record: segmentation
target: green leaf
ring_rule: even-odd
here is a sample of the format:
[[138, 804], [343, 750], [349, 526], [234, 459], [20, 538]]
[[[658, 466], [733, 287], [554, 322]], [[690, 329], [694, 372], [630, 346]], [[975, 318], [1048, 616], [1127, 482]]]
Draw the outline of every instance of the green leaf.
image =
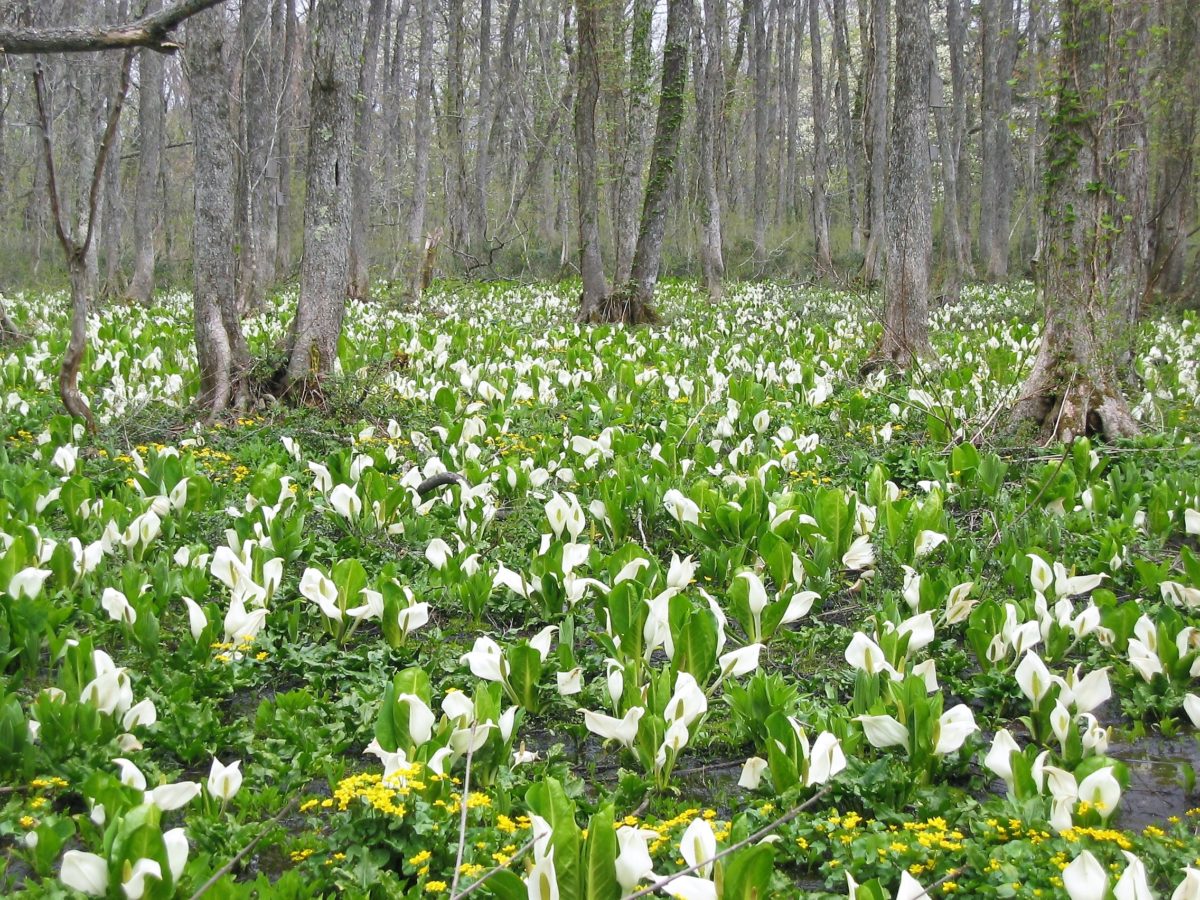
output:
[[560, 900], [582, 900], [580, 855], [581, 845], [581, 833], [575, 821], [575, 805], [567, 796], [561, 783], [553, 777], [531, 786], [526, 794], [526, 802], [532, 811], [546, 820], [552, 832], [548, 842], [554, 849], [554, 862], [558, 883]]
[[587, 838], [584, 847], [584, 897], [588, 900], [619, 900], [622, 893], [616, 878], [615, 860], [618, 852], [614, 823], [614, 807], [610, 802], [594, 814], [589, 821]]
[[766, 900], [770, 895], [769, 886], [773, 868], [774, 848], [769, 844], [759, 844], [734, 853], [725, 863], [723, 886], [720, 896], [726, 900]]

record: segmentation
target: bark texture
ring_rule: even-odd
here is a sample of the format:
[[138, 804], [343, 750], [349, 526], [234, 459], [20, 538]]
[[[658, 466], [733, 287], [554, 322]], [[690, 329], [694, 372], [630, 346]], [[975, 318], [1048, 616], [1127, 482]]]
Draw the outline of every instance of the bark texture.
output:
[[578, 230], [581, 272], [583, 285], [579, 318], [583, 321], [593, 321], [602, 317], [601, 307], [609, 297], [601, 253], [600, 242], [595, 120], [595, 112], [600, 89], [598, 46], [599, 18], [598, 0], [577, 0], [577, 88], [575, 100], [575, 129], [578, 195]]
[[1039, 351], [1013, 412], [1016, 422], [1033, 421], [1045, 438], [1069, 441], [1083, 434], [1113, 438], [1134, 435], [1139, 429], [1123, 394], [1122, 383], [1130, 373], [1126, 342], [1144, 283], [1145, 247], [1145, 122], [1140, 93], [1149, 11], [1146, 2], [1113, 3], [1109, 0], [1063, 0], [1053, 116], [1049, 128], [1044, 212], [1046, 257], [1040, 261], [1039, 290], [1045, 306], [1046, 320]]
[[867, 202], [868, 233], [862, 273], [865, 280], [872, 282], [878, 280], [881, 271], [886, 243], [885, 196], [887, 181], [888, 138], [887, 101], [888, 97], [890, 41], [889, 0], [870, 0], [869, 29], [866, 40], [864, 66], [866, 70], [865, 80], [864, 142], [868, 161]]
[[1011, 227], [1012, 159], [1009, 124], [1012, 114], [1012, 90], [1011, 83], [1016, 55], [1016, 25], [1014, 18], [1013, 0], [982, 0], [981, 17], [983, 59], [981, 161], [979, 239], [980, 258], [988, 279], [1001, 280], [1008, 275], [1009, 233]]
[[[144, 305], [149, 303], [154, 291], [161, 154], [164, 138], [165, 103], [162, 60], [155, 54], [143, 51], [139, 58], [139, 160], [133, 216], [134, 263], [132, 279], [128, 291], [130, 299]], [[161, 6], [160, 0], [151, 0], [147, 10], [152, 11]]]
[[928, 0], [896, 0], [896, 59], [906, 62], [896, 70], [887, 184], [887, 249], [884, 288], [884, 332], [874, 360], [903, 367], [928, 351], [928, 316], [932, 246], [931, 200], [932, 192], [929, 133], [929, 103], [932, 43]]
[[291, 327], [287, 362], [275, 378], [275, 395], [289, 395], [315, 387], [314, 383], [334, 369], [345, 306], [348, 263], [355, 99], [359, 57], [363, 32], [363, 9], [359, 3], [319, 3], [316, 13], [304, 225], [305, 244], [297, 311]]

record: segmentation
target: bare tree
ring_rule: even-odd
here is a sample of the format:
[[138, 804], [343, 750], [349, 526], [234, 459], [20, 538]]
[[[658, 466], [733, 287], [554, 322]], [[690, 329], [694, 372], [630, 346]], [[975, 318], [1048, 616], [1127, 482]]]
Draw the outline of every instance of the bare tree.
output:
[[1008, 272], [1012, 194], [1010, 118], [1012, 113], [1012, 80], [1017, 42], [1013, 0], [982, 0], [981, 11], [983, 91], [982, 106], [981, 175], [980, 192], [985, 201], [980, 204], [979, 233], [980, 256], [988, 279], [1004, 279]]
[[705, 282], [710, 298], [720, 299], [725, 269], [723, 255], [721, 205], [716, 168], [718, 135], [724, 90], [722, 17], [717, 8], [718, 0], [704, 0], [697, 44], [696, 73], [697, 134], [699, 145], [699, 164], [702, 196], [701, 215], [702, 232], [701, 245], [701, 259]]
[[145, 15], [133, 22], [90, 27], [82, 26], [31, 28], [0, 28], [0, 51], [11, 54], [86, 52], [101, 50], [147, 47], [160, 52], [172, 52], [179, 48], [173, 37], [174, 29], [191, 16], [225, 1], [223, 0], [177, 0], [159, 11]]
[[1032, 421], [1046, 438], [1068, 441], [1087, 433], [1113, 438], [1134, 435], [1139, 429], [1123, 394], [1122, 381], [1130, 370], [1127, 338], [1144, 285], [1146, 146], [1141, 92], [1148, 21], [1144, 3], [1104, 3], [1093, 0], [1061, 0], [1061, 32], [1046, 164], [1045, 255], [1040, 261], [1039, 291], [1045, 305], [1046, 320], [1039, 351], [1013, 412], [1015, 421]]
[[828, 115], [828, 105], [825, 92], [820, 18], [817, 0], [808, 0], [808, 18], [811, 53], [813, 128], [813, 162], [812, 215], [816, 264], [819, 271], [830, 272], [833, 268], [829, 235], [829, 220], [826, 191], [829, 164], [826, 131]]
[[384, 0], [371, 0], [367, 16], [356, 100], [354, 147], [355, 154], [352, 179], [351, 231], [348, 292], [351, 297], [364, 300], [369, 294], [370, 285], [369, 272], [370, 255], [368, 245], [370, 222], [371, 180], [371, 147], [373, 139], [375, 113], [374, 112], [380, 36], [383, 29], [385, 6]]
[[863, 266], [863, 276], [868, 282], [877, 281], [881, 271], [885, 245], [885, 196], [888, 155], [887, 110], [890, 38], [889, 0], [870, 0], [869, 26], [865, 40], [865, 90], [864, 141], [869, 169], [867, 185], [867, 209], [868, 233]]

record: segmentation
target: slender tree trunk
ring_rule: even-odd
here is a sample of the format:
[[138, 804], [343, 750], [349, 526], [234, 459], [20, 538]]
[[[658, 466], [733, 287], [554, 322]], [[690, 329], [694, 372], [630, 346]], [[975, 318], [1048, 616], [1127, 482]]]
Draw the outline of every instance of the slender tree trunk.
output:
[[699, 74], [696, 85], [697, 125], [699, 148], [699, 164], [702, 195], [701, 218], [702, 225], [701, 260], [707, 290], [710, 298], [719, 299], [723, 293], [724, 266], [722, 242], [722, 214], [716, 169], [716, 135], [724, 92], [722, 23], [717, 7], [720, 0], [703, 0], [702, 42], [698, 43], [696, 70]]
[[887, 261], [884, 284], [885, 322], [876, 361], [903, 367], [928, 351], [928, 316], [932, 246], [932, 186], [928, 122], [931, 66], [933, 60], [929, 0], [896, 0], [896, 59], [906, 63], [897, 67], [893, 104], [887, 184]]
[[575, 101], [575, 132], [578, 178], [578, 222], [580, 253], [580, 269], [583, 281], [583, 288], [579, 317], [581, 321], [596, 321], [601, 315], [601, 307], [608, 295], [600, 248], [600, 244], [595, 125], [595, 112], [600, 90], [598, 46], [599, 19], [598, 0], [576, 0], [577, 38], [577, 74], [578, 84]]
[[345, 305], [350, 235], [351, 176], [354, 156], [353, 140], [356, 86], [363, 35], [363, 9], [358, 3], [322, 3], [317, 6], [315, 31], [304, 225], [305, 243], [297, 311], [291, 327], [288, 361], [276, 377], [276, 395], [287, 394], [334, 370]]
[[838, 139], [842, 152], [847, 181], [847, 201], [851, 240], [851, 251], [856, 254], [862, 252], [863, 246], [861, 199], [861, 183], [862, 179], [860, 149], [854, 138], [855, 131], [852, 118], [850, 100], [850, 66], [846, 0], [833, 0], [834, 30], [834, 46], [837, 63], [836, 95], [838, 118]]
[[1160, 94], [1158, 105], [1158, 156], [1154, 179], [1154, 200], [1151, 242], [1153, 258], [1150, 274], [1150, 289], [1165, 296], [1177, 296], [1184, 291], [1189, 233], [1193, 224], [1196, 205], [1194, 159], [1200, 98], [1200, 73], [1195, 56], [1200, 39], [1200, 6], [1190, 0], [1165, 0], [1166, 13], [1162, 72], [1158, 82]]
[[825, 272], [831, 272], [833, 267], [830, 246], [826, 187], [828, 176], [828, 154], [826, 138], [826, 128], [828, 112], [823, 80], [823, 62], [819, 8], [816, 0], [809, 0], [808, 7], [812, 73], [813, 117], [813, 164], [812, 215], [817, 268]]
[[371, 0], [367, 17], [356, 98], [353, 171], [352, 178], [351, 229], [348, 296], [358, 299], [367, 299], [370, 289], [369, 262], [369, 237], [371, 202], [371, 169], [374, 114], [380, 35], [383, 30], [385, 4], [384, 0]]
[[[134, 270], [128, 293], [131, 299], [143, 305], [148, 305], [154, 292], [159, 200], [158, 188], [161, 171], [161, 152], [164, 139], [165, 102], [162, 59], [157, 53], [143, 50], [139, 55], [139, 164], [133, 217], [134, 239]], [[145, 12], [154, 12], [161, 7], [161, 0], [150, 0]]]
[[195, 338], [200, 375], [198, 402], [215, 419], [229, 408], [239, 409], [247, 405], [250, 357], [242, 330], [235, 276], [235, 217], [234, 194], [235, 176], [229, 108], [230, 76], [222, 60], [224, 12], [218, 9], [199, 14], [188, 25], [184, 59], [188, 79], [193, 141], [194, 220], [193, 225], [193, 303]]
[[471, 242], [475, 234], [470, 209], [471, 204], [465, 133], [465, 86], [464, 67], [466, 48], [463, 0], [448, 0], [449, 39], [447, 45], [447, 86], [445, 100], [445, 116], [448, 144], [448, 157], [447, 164], [450, 168], [448, 205], [451, 243], [457, 251], [471, 253]]
[[642, 177], [653, 65], [651, 35], [654, 5], [650, 0], [634, 0], [631, 23], [628, 109], [626, 115], [626, 139], [623, 146], [615, 231], [615, 283], [624, 284], [630, 276], [637, 239], [637, 202], [642, 193]]
[[886, 243], [885, 196], [887, 181], [888, 140], [887, 107], [889, 72], [890, 29], [889, 24], [889, 0], [870, 0], [869, 32], [866, 41], [866, 57], [864, 63], [866, 78], [864, 137], [869, 170], [867, 203], [868, 211], [868, 235], [863, 266], [863, 277], [870, 282], [877, 281], [880, 276]]
[[434, 0], [420, 0], [417, 89], [414, 122], [413, 194], [407, 229], [407, 259], [404, 270], [409, 278], [409, 295], [414, 297], [420, 294], [423, 259], [421, 259], [426, 225], [427, 195], [429, 182], [432, 106], [434, 83], [433, 58], [433, 38]]
[[487, 231], [488, 217], [488, 198], [490, 167], [487, 127], [492, 109], [491, 71], [492, 55], [492, 29], [491, 0], [479, 0], [478, 59], [479, 82], [477, 98], [476, 146], [470, 203], [472, 230], [472, 244], [479, 257], [479, 264], [489, 264], [489, 258], [484, 255], [488, 249], [490, 241]]
[[952, 145], [951, 131], [945, 106], [938, 106], [933, 109], [941, 164], [943, 204], [942, 215], [942, 252], [944, 276], [941, 288], [942, 299], [947, 302], [955, 302], [960, 298], [963, 279], [961, 252], [963, 245], [959, 229], [957, 170], [957, 161]]
[[1078, 435], [1096, 434], [1111, 438], [1133, 435], [1139, 430], [1122, 392], [1122, 380], [1131, 371], [1128, 338], [1144, 284], [1147, 230], [1145, 216], [1146, 151], [1143, 89], [1148, 3], [1112, 3], [1107, 0], [1061, 0], [1061, 24], [1054, 113], [1047, 146], [1045, 216], [1045, 256], [1041, 261], [1039, 288], [1047, 311], [1041, 346], [1013, 413], [1015, 421], [1033, 421], [1047, 438], [1069, 442]]
[[754, 107], [753, 228], [754, 259], [759, 275], [764, 274], [767, 261], [766, 233], [769, 180], [768, 170], [770, 142], [769, 125], [769, 63], [770, 51], [767, 26], [767, 11], [764, 0], [747, 0], [753, 28], [752, 57]]
[[988, 279], [999, 280], [1007, 277], [1012, 200], [1012, 159], [1009, 127], [1012, 111], [1012, 79], [1016, 53], [1016, 26], [1013, 13], [1013, 0], [983, 0], [981, 10], [983, 74], [981, 180], [980, 185], [981, 197], [979, 227], [980, 257]]
[[[278, 173], [279, 191], [276, 200], [276, 248], [275, 269], [277, 273], [291, 274], [293, 264], [291, 210], [292, 147], [291, 130], [293, 126], [295, 102], [296, 68], [295, 64], [298, 26], [295, 4], [295, 0], [278, 0], [276, 11], [277, 23], [281, 23], [284, 43], [280, 70], [278, 132]], [[276, 33], [280, 33], [280, 25], [276, 24]]]
[[955, 206], [958, 216], [958, 267], [963, 279], [974, 278], [974, 268], [972, 256], [969, 173], [966, 166], [967, 114], [969, 90], [965, 59], [967, 36], [962, 17], [962, 0], [946, 0], [947, 29], [950, 59], [952, 104], [950, 140], [955, 169], [957, 193]]

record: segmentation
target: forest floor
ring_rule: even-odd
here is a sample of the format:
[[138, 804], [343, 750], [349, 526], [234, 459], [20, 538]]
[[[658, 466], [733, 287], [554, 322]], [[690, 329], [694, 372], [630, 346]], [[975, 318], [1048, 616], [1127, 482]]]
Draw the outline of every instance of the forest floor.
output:
[[[525, 898], [525, 881], [550, 872], [561, 900], [622, 897], [767, 829], [770, 834], [667, 886], [685, 896], [847, 896], [847, 876], [881, 899], [917, 881], [934, 897], [1069, 897], [1138, 879], [1167, 896], [1200, 858], [1200, 800], [1194, 798], [1200, 665], [1200, 321], [1169, 314], [1146, 321], [1132, 403], [1146, 435], [1124, 443], [1041, 447], [1004, 430], [1004, 417], [1036, 352], [1039, 317], [1028, 286], [967, 289], [962, 302], [934, 313], [932, 357], [911, 373], [857, 374], [880, 333], [869, 297], [825, 290], [747, 283], [712, 304], [693, 283], [669, 283], [660, 290], [661, 325], [635, 329], [574, 325], [575, 287], [502, 285], [433, 290], [417, 311], [383, 298], [350, 306], [337, 374], [325, 387], [320, 408], [264, 405], [211, 427], [197, 426], [189, 296], [167, 295], [152, 309], [112, 307], [96, 315], [82, 385], [101, 426], [94, 438], [62, 415], [54, 390], [67, 301], [53, 294], [5, 298], [29, 341], [0, 351], [0, 894], [60, 897], [66, 884], [101, 896], [455, 897], [495, 867], [479, 894]], [[251, 349], [269, 372], [295, 297], [290, 291], [246, 326]], [[418, 491], [442, 471], [461, 477]]]

